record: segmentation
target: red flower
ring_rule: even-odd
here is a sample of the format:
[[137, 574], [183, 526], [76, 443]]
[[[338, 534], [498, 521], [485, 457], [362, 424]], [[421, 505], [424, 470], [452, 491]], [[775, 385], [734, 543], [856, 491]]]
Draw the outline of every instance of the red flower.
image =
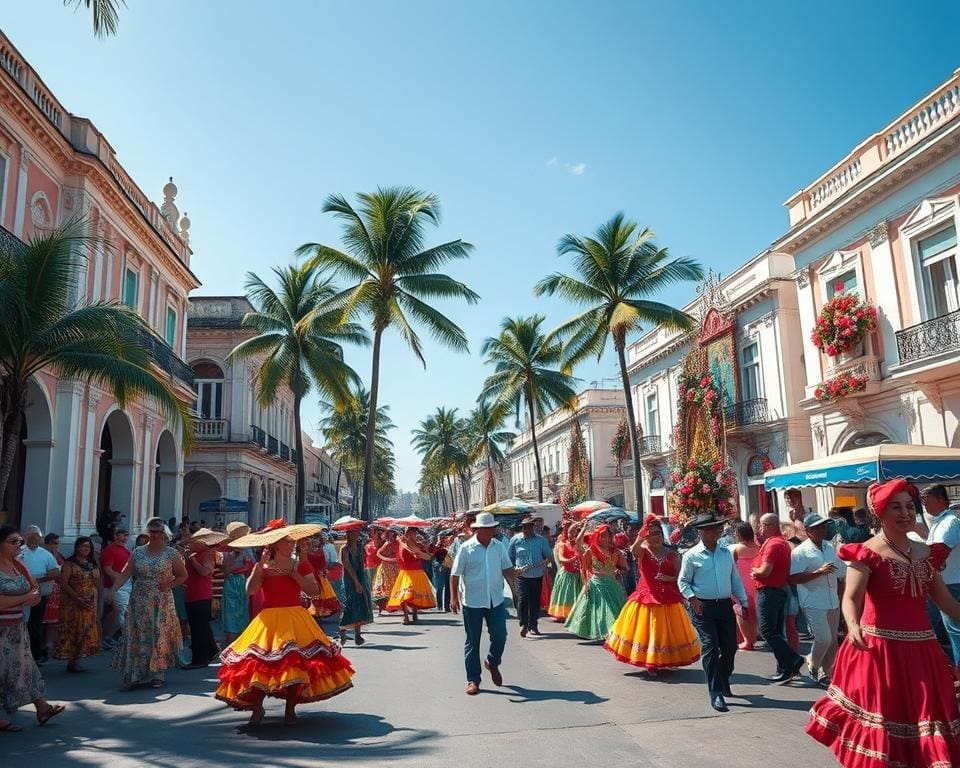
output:
[[286, 526], [286, 521], [281, 518], [271, 520], [266, 524], [265, 528], [268, 530], [276, 530], [282, 528]]

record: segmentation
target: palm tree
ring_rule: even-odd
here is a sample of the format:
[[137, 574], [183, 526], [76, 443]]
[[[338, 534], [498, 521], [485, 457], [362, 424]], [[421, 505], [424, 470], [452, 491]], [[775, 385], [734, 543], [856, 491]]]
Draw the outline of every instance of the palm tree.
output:
[[64, 5], [77, 8], [83, 5], [87, 10], [92, 10], [93, 22], [93, 30], [96, 37], [101, 38], [116, 34], [119, 20], [119, 9], [121, 5], [126, 7], [126, 0], [63, 0]]
[[3, 319], [3, 331], [0, 335], [0, 499], [4, 495], [21, 437], [29, 379], [46, 368], [62, 378], [86, 381], [109, 391], [122, 409], [140, 398], [152, 398], [179, 431], [185, 449], [193, 441], [189, 405], [179, 398], [159, 370], [150, 345], [143, 344], [143, 335], [151, 333], [139, 315], [124, 305], [113, 302], [74, 304], [71, 298], [87, 247], [98, 239], [87, 236], [87, 222], [74, 221], [59, 229], [33, 238], [27, 245], [10, 237], [0, 239], [0, 315]]
[[325, 396], [337, 403], [347, 402], [351, 398], [350, 384], [359, 381], [355, 373], [344, 361], [340, 342], [369, 344], [367, 334], [360, 326], [342, 322], [342, 311], [330, 301], [338, 293], [330, 281], [318, 279], [318, 272], [309, 265], [273, 269], [279, 287], [276, 291], [253, 273], [248, 273], [246, 286], [248, 297], [257, 310], [243, 316], [242, 325], [256, 331], [256, 335], [239, 344], [230, 354], [230, 358], [252, 358], [259, 361], [256, 398], [263, 407], [276, 401], [280, 387], [288, 387], [294, 398], [294, 423], [297, 474], [296, 515], [299, 521], [304, 513], [305, 484], [301, 421], [301, 402], [314, 385]]
[[693, 319], [684, 312], [669, 305], [649, 298], [680, 282], [703, 279], [703, 269], [697, 261], [686, 257], [670, 258], [667, 249], [657, 247], [653, 242], [653, 232], [628, 220], [619, 212], [599, 228], [594, 237], [563, 236], [558, 245], [558, 256], [572, 256], [576, 277], [555, 273], [541, 280], [534, 288], [535, 295], [558, 295], [587, 309], [561, 326], [556, 332], [566, 340], [565, 355], [567, 364], [571, 365], [593, 356], [601, 358], [609, 336], [617, 353], [624, 393], [631, 447], [637, 510], [642, 511], [642, 491], [636, 421], [625, 354], [627, 336], [643, 323], [685, 331], [693, 328]]
[[506, 414], [504, 410], [496, 408], [488, 402], [480, 400], [468, 416], [469, 428], [468, 436], [471, 462], [486, 461], [486, 470], [484, 482], [484, 505], [491, 503], [497, 499], [487, 497], [487, 490], [493, 485], [493, 463], [501, 467], [506, 458], [502, 447], [514, 439], [515, 433], [503, 430]]
[[542, 327], [545, 318], [539, 314], [530, 317], [506, 318], [502, 322], [500, 336], [484, 340], [481, 351], [496, 371], [485, 379], [480, 400], [491, 404], [496, 409], [515, 410], [518, 425], [521, 408], [526, 407], [529, 419], [537, 474], [538, 500], [543, 503], [542, 470], [536, 432], [536, 423], [559, 405], [575, 408], [576, 394], [573, 388], [578, 380], [563, 370], [554, 370], [564, 362], [562, 343], [554, 333], [544, 335]]
[[434, 414], [421, 421], [419, 427], [412, 431], [413, 437], [412, 446], [423, 455], [423, 464], [433, 467], [446, 479], [450, 495], [451, 510], [457, 509], [451, 475], [461, 475], [465, 466], [469, 466], [469, 453], [467, 447], [467, 421], [457, 417], [457, 408], [449, 409], [438, 407]]
[[309, 264], [344, 277], [354, 284], [340, 294], [344, 318], [367, 317], [373, 330], [372, 372], [370, 386], [371, 405], [367, 430], [362, 517], [369, 520], [369, 492], [373, 477], [374, 436], [379, 392], [379, 365], [383, 333], [391, 327], [397, 330], [420, 361], [426, 366], [421, 341], [413, 324], [424, 326], [439, 343], [457, 351], [468, 352], [467, 337], [457, 325], [425, 300], [458, 298], [474, 304], [480, 297], [465, 285], [444, 274], [435, 271], [451, 260], [466, 258], [473, 246], [459, 239], [424, 249], [426, 225], [439, 223], [439, 204], [436, 196], [407, 187], [393, 187], [358, 195], [358, 207], [354, 208], [343, 196], [329, 196], [323, 210], [344, 221], [343, 237], [345, 252], [313, 242], [301, 246], [296, 253], [309, 256]]

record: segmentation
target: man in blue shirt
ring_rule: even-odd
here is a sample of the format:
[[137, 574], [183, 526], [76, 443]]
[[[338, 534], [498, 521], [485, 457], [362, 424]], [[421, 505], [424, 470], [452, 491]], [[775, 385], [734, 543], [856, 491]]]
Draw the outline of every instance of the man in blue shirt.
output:
[[744, 619], [747, 614], [747, 595], [732, 555], [728, 549], [717, 544], [726, 520], [713, 513], [698, 515], [688, 526], [697, 530], [701, 541], [684, 553], [678, 580], [679, 591], [686, 598], [692, 614], [691, 620], [701, 642], [701, 656], [713, 709], [720, 712], [728, 711], [724, 697], [733, 695], [730, 689], [730, 677], [734, 668], [734, 660], [737, 649], [736, 621], [731, 597], [735, 596], [739, 601]]
[[541, 594], [545, 563], [553, 560], [553, 553], [548, 541], [542, 536], [535, 532], [535, 519], [529, 516], [521, 520], [521, 533], [515, 535], [509, 542], [508, 553], [519, 577], [517, 581], [517, 610], [521, 637], [526, 637], [527, 633], [539, 636], [538, 622], [540, 611]]

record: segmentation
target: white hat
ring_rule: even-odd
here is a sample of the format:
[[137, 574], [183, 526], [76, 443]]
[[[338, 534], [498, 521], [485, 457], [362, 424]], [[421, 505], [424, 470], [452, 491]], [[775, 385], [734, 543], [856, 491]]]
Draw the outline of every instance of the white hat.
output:
[[474, 529], [481, 528], [494, 528], [498, 526], [498, 524], [493, 514], [488, 512], [481, 512], [476, 515], [475, 521], [469, 526]]

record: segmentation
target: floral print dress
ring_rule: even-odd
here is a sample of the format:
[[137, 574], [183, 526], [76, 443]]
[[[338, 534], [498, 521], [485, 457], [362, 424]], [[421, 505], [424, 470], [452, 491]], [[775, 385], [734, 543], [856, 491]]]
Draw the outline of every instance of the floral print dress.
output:
[[182, 637], [171, 590], [161, 590], [159, 584], [163, 579], [173, 579], [173, 563], [178, 554], [174, 548], [168, 547], [156, 555], [152, 555], [146, 546], [140, 546], [133, 551], [133, 582], [122, 642], [114, 658], [113, 667], [121, 671], [123, 686], [129, 686], [148, 683], [154, 680], [163, 680], [164, 670], [177, 664], [178, 656], [182, 650]]
[[[45, 687], [40, 671], [32, 657], [23, 608], [0, 611], [0, 703], [8, 714], [43, 696]], [[0, 571], [0, 594], [8, 596], [22, 595], [30, 591], [30, 583], [24, 575], [18, 572], [15, 576]]]
[[54, 651], [54, 658], [71, 660], [96, 655], [101, 651], [100, 627], [97, 615], [97, 602], [98, 570], [90, 563], [81, 564], [70, 560], [71, 568], [68, 584], [71, 590], [81, 598], [92, 599], [92, 605], [88, 608], [61, 591], [59, 611], [59, 630]]

